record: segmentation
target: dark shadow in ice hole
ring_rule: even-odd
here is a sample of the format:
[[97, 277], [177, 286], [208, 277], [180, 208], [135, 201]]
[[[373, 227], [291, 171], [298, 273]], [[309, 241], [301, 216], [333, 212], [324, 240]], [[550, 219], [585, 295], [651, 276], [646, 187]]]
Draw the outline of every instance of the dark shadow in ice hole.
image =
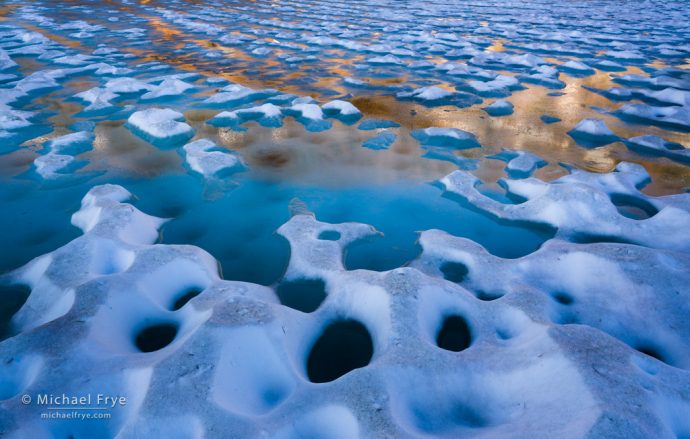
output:
[[177, 334], [178, 328], [177, 324], [173, 323], [161, 323], [146, 327], [138, 333], [135, 339], [136, 347], [142, 352], [151, 352], [159, 350], [169, 345], [175, 338]]
[[560, 292], [555, 292], [551, 294], [552, 298], [557, 302], [563, 305], [571, 305], [574, 301], [573, 297], [570, 295], [566, 293], [562, 292], [558, 291]]
[[461, 283], [465, 278], [469, 272], [468, 268], [465, 264], [458, 262], [446, 262], [441, 265], [440, 269], [445, 279], [455, 283]]
[[282, 305], [307, 313], [315, 311], [326, 298], [325, 284], [323, 280], [319, 279], [299, 279], [292, 281], [283, 281], [277, 286], [276, 291]]
[[667, 362], [663, 355], [654, 347], [647, 345], [643, 345], [636, 348], [637, 351], [654, 358], [662, 362], [667, 363]]
[[192, 299], [200, 294], [203, 290], [203, 288], [191, 287], [193, 288], [188, 288], [183, 291], [180, 295], [178, 295], [171, 307], [171, 311], [176, 311], [180, 309], [185, 305]]
[[368, 330], [363, 324], [355, 320], [341, 320], [329, 324], [312, 348], [307, 361], [307, 373], [310, 381], [316, 383], [324, 383], [333, 381], [353, 370], [368, 365], [373, 355], [373, 342]]
[[18, 312], [27, 300], [31, 292], [30, 288], [28, 286], [19, 284], [11, 284], [9, 285], [0, 285], [0, 340], [4, 340], [12, 335], [11, 320], [14, 315]]
[[647, 201], [641, 198], [625, 194], [611, 194], [610, 197], [611, 201], [616, 207], [620, 214], [628, 218], [636, 220], [642, 220], [650, 218], [657, 214], [659, 210]]
[[477, 290], [475, 291], [475, 295], [479, 300], [486, 301], [492, 301], [500, 298], [504, 296], [506, 294], [502, 292], [489, 292], [482, 290]]
[[458, 315], [452, 315], [445, 318], [436, 339], [437, 344], [440, 348], [451, 351], [459, 352], [469, 347], [472, 342], [472, 338], [470, 329], [464, 318]]
[[324, 230], [319, 234], [318, 239], [323, 240], [335, 241], [340, 240], [341, 236], [340, 232], [333, 230]]

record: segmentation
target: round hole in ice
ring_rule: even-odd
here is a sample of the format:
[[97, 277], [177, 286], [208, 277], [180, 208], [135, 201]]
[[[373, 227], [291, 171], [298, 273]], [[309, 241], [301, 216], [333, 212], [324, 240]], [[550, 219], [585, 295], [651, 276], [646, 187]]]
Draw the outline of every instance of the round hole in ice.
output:
[[333, 230], [324, 230], [319, 234], [318, 239], [323, 240], [335, 241], [340, 240], [341, 236], [340, 232]]
[[325, 284], [323, 280], [319, 279], [300, 279], [292, 281], [284, 281], [279, 284], [276, 290], [278, 296], [282, 304], [291, 308], [307, 313], [313, 312], [319, 307], [326, 297]]
[[312, 348], [307, 361], [307, 372], [309, 380], [315, 383], [324, 383], [333, 381], [353, 370], [368, 365], [373, 355], [373, 344], [371, 336], [366, 327], [358, 321], [349, 319], [330, 323], [315, 343]]
[[455, 283], [461, 283], [465, 278], [469, 272], [468, 268], [465, 264], [458, 262], [446, 262], [441, 265], [440, 269], [445, 279]]
[[27, 300], [32, 290], [28, 286], [19, 284], [11, 284], [9, 285], [0, 285], [0, 309], [0, 340], [3, 340], [12, 334], [11, 321], [12, 317], [19, 311]]
[[561, 304], [565, 305], [569, 305], [573, 303], [574, 302], [574, 298], [570, 295], [567, 293], [558, 291], [551, 294], [551, 295], [555, 301]]
[[169, 345], [175, 338], [177, 334], [178, 328], [177, 324], [168, 322], [164, 323], [160, 323], [146, 327], [138, 333], [135, 339], [135, 343], [138, 349], [142, 352], [153, 352], [161, 349]]
[[186, 289], [179, 294], [172, 305], [171, 310], [176, 311], [180, 309], [188, 303], [192, 299], [199, 295], [203, 290], [203, 288], [192, 287]]
[[498, 292], [489, 292], [482, 290], [478, 290], [475, 292], [475, 296], [479, 299], [483, 301], [492, 301], [501, 298], [505, 294]]
[[656, 359], [662, 362], [666, 363], [666, 361], [663, 356], [655, 347], [647, 345], [643, 345], [643, 346], [638, 347], [635, 349], [639, 352]]
[[611, 194], [610, 197], [611, 201], [616, 207], [619, 213], [624, 216], [631, 219], [640, 220], [651, 218], [658, 213], [658, 209], [644, 199], [626, 194]]
[[456, 315], [451, 315], [445, 318], [437, 335], [436, 341], [438, 346], [443, 349], [456, 352], [459, 352], [468, 348], [472, 342], [472, 338], [470, 329], [466, 321], [462, 316]]

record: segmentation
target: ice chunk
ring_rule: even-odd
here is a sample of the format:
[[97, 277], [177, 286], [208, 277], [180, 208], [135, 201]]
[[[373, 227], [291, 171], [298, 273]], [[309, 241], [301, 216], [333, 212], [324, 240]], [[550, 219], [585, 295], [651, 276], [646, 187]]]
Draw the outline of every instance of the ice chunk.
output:
[[505, 150], [500, 153], [488, 158], [492, 158], [505, 161], [507, 163], [506, 170], [508, 174], [511, 178], [528, 178], [537, 169], [547, 165], [547, 162], [541, 158], [529, 152], [517, 150], [515, 151]]
[[229, 126], [239, 130], [239, 125], [245, 121], [254, 120], [258, 121], [262, 126], [271, 127], [278, 127], [282, 126], [282, 110], [278, 107], [271, 103], [267, 103], [259, 106], [230, 111], [221, 112], [208, 122], [209, 124], [217, 126]]
[[237, 84], [230, 84], [222, 89], [220, 93], [215, 94], [203, 101], [204, 104], [210, 105], [214, 105], [236, 106], [269, 97], [278, 94], [278, 91], [272, 89], [256, 90]]
[[392, 132], [387, 130], [383, 130], [376, 134], [375, 136], [364, 141], [362, 145], [363, 147], [375, 150], [380, 150], [387, 149], [395, 142], [396, 138], [396, 134]]
[[114, 110], [114, 106], [110, 101], [118, 97], [119, 95], [105, 88], [95, 87], [75, 95], [75, 97], [89, 103], [89, 105], [83, 110], [86, 112], [95, 112], [107, 110]]
[[565, 63], [558, 66], [559, 69], [573, 76], [588, 76], [593, 74], [596, 72], [591, 67], [579, 61], [570, 60]]
[[308, 131], [318, 132], [330, 129], [332, 125], [330, 121], [324, 120], [324, 113], [319, 105], [311, 103], [294, 103], [290, 108], [285, 109], [285, 113], [294, 117], [303, 124]]
[[53, 179], [59, 176], [60, 171], [64, 170], [72, 164], [74, 160], [73, 156], [54, 153], [51, 152], [47, 154], [37, 157], [34, 161], [34, 165], [37, 173], [45, 179]]
[[61, 136], [51, 140], [46, 145], [51, 151], [63, 154], [68, 154], [72, 155], [81, 153], [91, 148], [94, 138], [94, 133], [87, 131], [82, 131], [73, 133]]
[[420, 142], [424, 146], [434, 146], [447, 147], [457, 149], [467, 149], [479, 147], [481, 146], [474, 135], [468, 132], [454, 128], [443, 128], [431, 127], [433, 128], [420, 129], [412, 131], [411, 136]]
[[410, 92], [401, 92], [397, 93], [397, 98], [407, 98], [419, 100], [424, 101], [436, 101], [446, 99], [450, 97], [453, 93], [435, 86], [430, 86], [428, 87], [422, 87], [414, 90]]
[[326, 115], [337, 117], [343, 121], [350, 123], [353, 123], [361, 118], [362, 114], [354, 105], [347, 101], [339, 100], [333, 100], [323, 105], [322, 108]]
[[158, 99], [168, 97], [178, 96], [194, 88], [193, 85], [175, 78], [166, 79], [156, 86], [150, 91], [141, 96], [141, 100], [147, 100]]
[[497, 100], [483, 109], [490, 115], [496, 117], [502, 116], [506, 116], [512, 114], [514, 109], [513, 104], [507, 101], [503, 100]]
[[659, 155], [683, 163], [690, 165], [690, 150], [677, 143], [669, 142], [660, 137], [652, 135], [646, 135], [626, 139], [624, 142], [628, 148], [644, 154]]
[[148, 141], [161, 146], [182, 142], [191, 138], [194, 134], [194, 130], [187, 124], [179, 120], [184, 120], [184, 115], [171, 109], [151, 108], [149, 109], [135, 112], [129, 118], [127, 122], [128, 126], [138, 135]]
[[640, 120], [646, 122], [663, 126], [668, 126], [685, 130], [690, 130], [690, 107], [659, 107], [642, 104], [626, 104], [614, 113], [622, 119], [636, 121]]
[[619, 140], [619, 137], [607, 127], [603, 120], [587, 118], [579, 122], [575, 127], [567, 133], [576, 140], [580, 145], [588, 147], [599, 147]]
[[380, 65], [403, 65], [404, 63], [397, 57], [389, 53], [388, 55], [369, 58], [367, 61], [369, 64]]
[[364, 131], [372, 130], [390, 128], [396, 128], [400, 127], [400, 124], [394, 121], [378, 119], [366, 119], [360, 123], [358, 127], [359, 130], [366, 130]]
[[186, 144], [183, 148], [186, 155], [186, 161], [191, 169], [207, 177], [212, 177], [222, 172], [225, 174], [229, 171], [235, 171], [243, 169], [244, 167], [240, 159], [236, 155], [226, 151], [221, 150], [216, 144], [207, 139], [202, 139]]

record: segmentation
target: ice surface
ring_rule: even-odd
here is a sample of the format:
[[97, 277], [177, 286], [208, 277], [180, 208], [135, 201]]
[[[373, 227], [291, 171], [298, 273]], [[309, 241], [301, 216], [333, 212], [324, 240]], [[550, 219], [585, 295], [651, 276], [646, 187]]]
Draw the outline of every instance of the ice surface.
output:
[[[3, 205], [0, 268], [0, 435], [12, 438], [92, 437], [277, 438], [683, 438], [690, 437], [689, 200], [687, 180], [690, 92], [687, 3], [681, 1], [655, 2], [416, 2], [160, 2], [10, 1], [0, 7], [0, 199]], [[45, 407], [22, 403], [22, 395], [105, 393], [129, 398], [107, 421], [40, 420]]]
[[488, 114], [495, 117], [506, 116], [512, 114], [514, 110], [513, 104], [507, 101], [503, 100], [497, 100], [492, 103], [483, 109], [488, 113]]
[[[92, 392], [94, 380], [128, 396], [128, 403], [108, 425], [108, 431], [134, 438], [142, 431], [203, 435], [211, 428], [234, 437], [269, 432], [272, 437], [365, 437], [383, 432], [398, 437], [429, 435], [451, 437], [471, 431], [490, 436], [514, 437], [515, 433], [541, 430], [576, 438], [610, 431], [598, 421], [603, 416], [626, 417], [643, 412], [630, 432], [677, 431], [677, 418], [667, 419], [668, 410], [685, 410], [689, 406], [674, 390], [688, 379], [680, 368], [689, 366], [686, 273], [690, 266], [687, 254], [618, 243], [576, 244], [554, 239], [518, 263], [491, 255], [474, 242], [436, 230], [421, 232], [422, 255], [408, 267], [385, 272], [345, 271], [341, 255], [349, 243], [375, 232], [371, 227], [358, 223], [327, 224], [308, 214], [296, 214], [278, 230], [292, 245], [286, 279], [317, 278], [326, 280], [328, 296], [317, 312], [307, 315], [279, 304], [270, 288], [220, 279], [213, 257], [193, 246], [152, 245], [163, 222], [125, 203], [131, 195], [119, 185], [93, 187], [72, 220], [85, 233], [63, 247], [10, 274], [12, 280], [32, 287], [27, 304], [11, 319], [15, 336], [3, 344], [5, 356], [14, 356], [21, 367], [4, 367], [1, 408], [8, 409], [17, 397], [60, 375], [60, 392]], [[349, 371], [328, 384], [310, 384], [305, 370], [306, 357], [327, 326], [346, 318], [359, 322], [372, 337], [374, 355], [370, 364]], [[33, 423], [41, 407], [27, 406], [12, 413], [9, 435], [47, 436], [82, 431], [74, 422]], [[644, 177], [638, 168], [624, 166], [615, 174], [573, 174], [576, 180], [620, 190]], [[149, 352], [141, 351], [143, 333], [156, 322], [168, 322], [177, 329], [173, 337]], [[450, 330], [449, 317], [464, 323], [469, 341], [454, 353], [438, 333]], [[35, 344], [37, 339], [63, 341], [75, 354], [53, 363], [55, 344]], [[191, 286], [199, 293], [175, 312], [168, 309]], [[448, 280], [451, 264], [466, 266], [465, 276]], [[163, 393], [177, 398], [174, 405], [151, 396]], [[325, 231], [338, 231], [338, 240], [320, 239]], [[340, 343], [355, 343], [354, 334], [343, 333]], [[505, 296], [505, 300], [481, 301], [485, 298]], [[251, 420], [262, 415], [260, 426]], [[626, 403], [617, 397], [624, 391]]]
[[410, 134], [424, 146], [432, 146], [447, 147], [457, 149], [466, 149], [480, 147], [480, 145], [473, 134], [456, 128], [441, 128], [433, 127], [412, 131]]
[[572, 137], [580, 144], [587, 147], [596, 147], [605, 145], [614, 142], [620, 138], [612, 131], [608, 128], [604, 121], [597, 119], [589, 118], [581, 121], [571, 130], [567, 133]]
[[191, 169], [207, 177], [211, 177], [223, 171], [243, 169], [243, 165], [240, 159], [235, 155], [228, 152], [220, 151], [218, 146], [208, 139], [202, 139], [186, 144], [183, 148], [186, 155], [186, 160]]
[[178, 120], [184, 119], [184, 115], [171, 109], [151, 108], [146, 110], [137, 111], [130, 116], [127, 122], [131, 129], [146, 140], [159, 145], [166, 145], [180, 142], [191, 138], [195, 131], [187, 124]]

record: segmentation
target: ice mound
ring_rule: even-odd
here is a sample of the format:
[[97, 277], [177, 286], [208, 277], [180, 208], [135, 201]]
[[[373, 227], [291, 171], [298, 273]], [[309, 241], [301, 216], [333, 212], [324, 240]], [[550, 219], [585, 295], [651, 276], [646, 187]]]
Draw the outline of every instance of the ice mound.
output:
[[268, 103], [258, 106], [229, 111], [225, 111], [218, 114], [207, 123], [217, 126], [229, 126], [236, 130], [243, 130], [239, 125], [245, 122], [253, 120], [266, 127], [281, 127], [283, 114], [281, 108], [271, 103]]
[[[519, 88], [519, 80], [513, 76], [499, 75], [488, 81], [484, 81], [474, 80], [468, 81], [465, 87], [460, 86], [460, 87], [484, 97], [506, 97], [510, 95], [512, 90]], [[455, 70], [451, 70], [452, 73]]]
[[358, 127], [359, 130], [367, 131], [383, 129], [392, 128], [399, 128], [400, 124], [394, 121], [389, 120], [377, 119], [366, 119], [360, 123]]
[[573, 76], [577, 76], [579, 77], [592, 75], [596, 72], [592, 68], [583, 62], [570, 60], [560, 65], [558, 68], [562, 71]]
[[[648, 197], [637, 189], [649, 182], [649, 176], [641, 166], [622, 162], [617, 167], [615, 172], [608, 174], [595, 174], [582, 171], [575, 171], [550, 183], [533, 178], [522, 180], [501, 180], [508, 192], [526, 200], [519, 204], [504, 204], [482, 195], [476, 188], [479, 183], [478, 178], [464, 171], [455, 171], [441, 180], [447, 191], [468, 201], [479, 209], [502, 219], [545, 225], [555, 228], [557, 237], [577, 242], [620, 242], [633, 243], [653, 248], [686, 251], [690, 248], [690, 237], [682, 231], [690, 222], [690, 193], [661, 197]], [[618, 204], [644, 211], [644, 217], [631, 218], [620, 211]]]
[[336, 117], [341, 120], [348, 123], [354, 123], [362, 117], [362, 113], [354, 105], [347, 101], [339, 100], [333, 100], [323, 105], [322, 109], [327, 116]]
[[467, 149], [479, 147], [481, 146], [474, 135], [468, 132], [454, 128], [442, 128], [433, 127], [429, 128], [415, 130], [410, 133], [413, 138], [420, 142], [422, 146], [441, 147], [445, 147], [457, 149]]
[[395, 141], [397, 137], [396, 134], [388, 130], [383, 130], [379, 132], [374, 136], [368, 139], [363, 142], [362, 146], [369, 149], [378, 150], [388, 149]]
[[409, 92], [399, 92], [396, 96], [402, 99], [410, 99], [425, 102], [440, 102], [447, 101], [453, 94], [453, 93], [438, 87], [432, 86], [427, 87], [422, 87]]
[[503, 100], [497, 100], [492, 103], [483, 109], [489, 114], [494, 117], [506, 116], [512, 114], [514, 110], [513, 104], [507, 101]]
[[46, 180], [53, 180], [67, 175], [67, 171], [73, 170], [77, 165], [73, 157], [90, 149], [93, 143], [94, 137], [93, 133], [88, 131], [80, 131], [55, 138], [45, 143], [44, 148], [46, 153], [35, 158], [33, 163], [35, 168], [36, 173]]
[[295, 117], [299, 122], [303, 124], [308, 131], [317, 132], [326, 130], [331, 128], [332, 124], [330, 121], [324, 120], [324, 113], [319, 105], [312, 103], [304, 103], [298, 102], [289, 107], [284, 109], [285, 114]]
[[184, 115], [171, 109], [151, 108], [133, 113], [128, 119], [127, 124], [133, 132], [148, 141], [159, 146], [166, 146], [187, 140], [194, 135], [194, 130], [187, 124], [179, 120], [184, 120]]
[[278, 91], [272, 89], [260, 90], [256, 90], [237, 84], [231, 84], [222, 88], [220, 92], [211, 96], [201, 103], [212, 106], [221, 106], [228, 107], [237, 106], [273, 96], [277, 95]]
[[549, 66], [540, 66], [533, 69], [527, 74], [520, 75], [519, 80], [523, 82], [530, 83], [543, 86], [550, 89], [561, 89], [565, 88], [566, 84], [558, 78], [559, 74], [558, 70]]
[[488, 158], [492, 158], [504, 161], [507, 163], [506, 170], [509, 176], [514, 179], [521, 178], [526, 178], [532, 175], [535, 170], [547, 165], [547, 162], [541, 158], [529, 152], [516, 150], [517, 151], [505, 150], [500, 153]]
[[90, 104], [84, 108], [84, 112], [95, 112], [115, 110], [115, 106], [111, 101], [119, 97], [118, 94], [108, 89], [100, 87], [94, 87], [90, 89], [76, 94], [75, 97]]
[[186, 162], [193, 171], [208, 177], [212, 177], [222, 172], [235, 171], [245, 167], [239, 157], [234, 154], [221, 150], [219, 146], [207, 139], [202, 139], [187, 144], [183, 147], [186, 157]]
[[567, 133], [579, 144], [586, 147], [599, 147], [619, 140], [619, 137], [607, 127], [604, 121], [597, 119], [588, 118], [581, 121], [571, 130]]
[[686, 107], [671, 106], [665, 107], [660, 107], [643, 104], [627, 104], [613, 113], [624, 120], [640, 121], [662, 126], [663, 127], [669, 127], [686, 131], [690, 131], [690, 106]]
[[[24, 305], [11, 319], [11, 336], [2, 342], [0, 409], [8, 437], [102, 436], [139, 437], [142, 432], [200, 437], [219, 433], [228, 437], [403, 437], [477, 435], [488, 437], [524, 437], [540, 431], [565, 437], [610, 436], [613, 431], [632, 437], [660, 432], [676, 435], [688, 426], [682, 415], [690, 403], [677, 389], [689, 383], [684, 368], [690, 367], [687, 282], [690, 260], [685, 253], [618, 243], [574, 244], [554, 239], [534, 253], [517, 260], [496, 258], [473, 242], [434, 229], [420, 235], [422, 254], [411, 266], [383, 272], [345, 270], [342, 261], [347, 245], [376, 232], [369, 225], [354, 223], [328, 224], [307, 213], [297, 213], [278, 230], [290, 242], [291, 254], [285, 280], [321, 280], [328, 294], [315, 311], [307, 313], [282, 305], [269, 287], [220, 279], [216, 260], [195, 246], [153, 244], [164, 221], [145, 214], [126, 202], [132, 195], [119, 185], [92, 187], [72, 220], [85, 234], [2, 278], [3, 284], [23, 284], [32, 289]], [[21, 395], [43, 393], [47, 387], [55, 394], [111, 393], [127, 397], [127, 404], [111, 409], [112, 417], [96, 424], [78, 420], [34, 421], [45, 408], [20, 402]], [[620, 170], [629, 176], [581, 176], [577, 178], [627, 187], [641, 177], [638, 169]]]
[[160, 99], [170, 97], [178, 96], [194, 88], [193, 85], [175, 78], [171, 78], [163, 80], [163, 81], [148, 92], [141, 96], [141, 100], [149, 100]]
[[657, 136], [648, 135], [630, 138], [624, 141], [628, 148], [644, 154], [662, 156], [686, 164], [690, 165], [690, 150], [686, 149], [683, 145], [676, 143], [667, 141]]

